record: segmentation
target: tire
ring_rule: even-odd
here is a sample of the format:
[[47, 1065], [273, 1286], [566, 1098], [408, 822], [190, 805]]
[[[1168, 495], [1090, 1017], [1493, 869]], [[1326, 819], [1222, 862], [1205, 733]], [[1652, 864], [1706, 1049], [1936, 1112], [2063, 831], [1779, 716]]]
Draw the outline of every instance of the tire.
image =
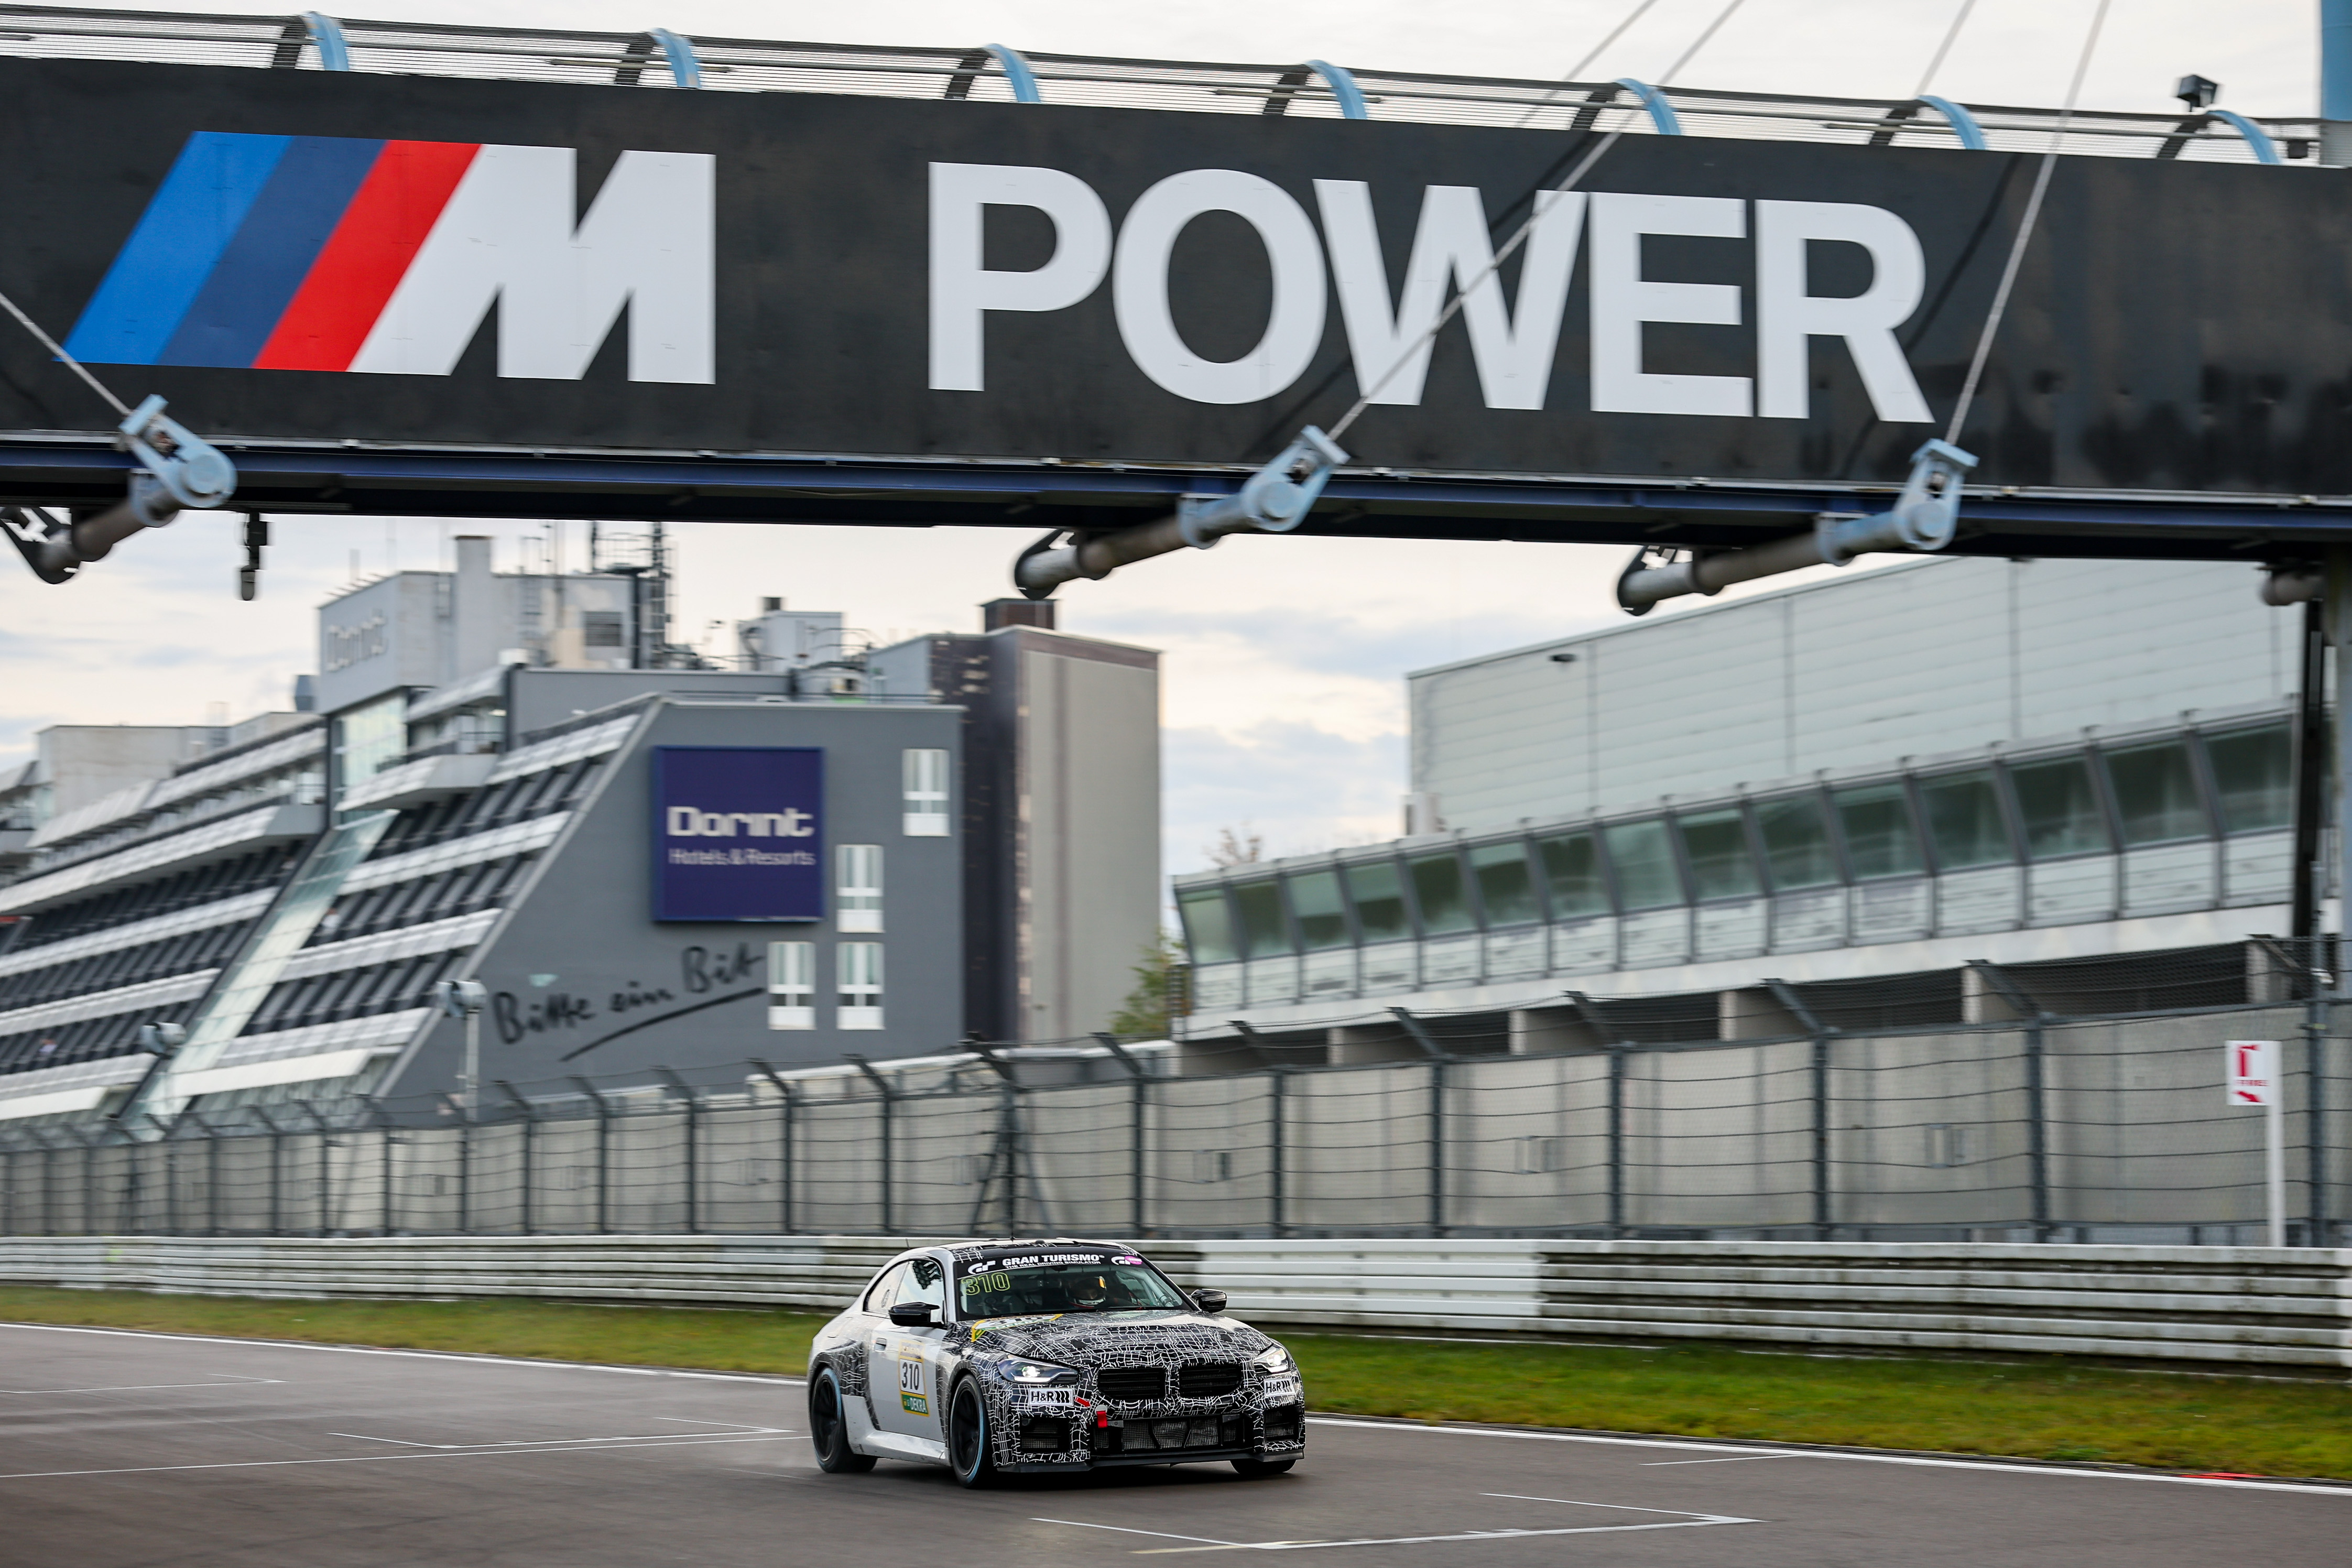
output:
[[836, 1373], [830, 1366], [821, 1366], [811, 1378], [808, 1385], [810, 1432], [819, 1468], [826, 1473], [855, 1474], [872, 1470], [877, 1461], [872, 1457], [856, 1453], [850, 1446], [844, 1396]]
[[976, 1382], [968, 1377], [959, 1383], [950, 1395], [947, 1433], [950, 1466], [958, 1482], [967, 1489], [982, 1489], [994, 1485], [999, 1476], [991, 1453], [992, 1440], [984, 1403]]
[[1264, 1460], [1253, 1458], [1234, 1458], [1231, 1463], [1235, 1471], [1244, 1479], [1255, 1480], [1273, 1478], [1289, 1471], [1297, 1462], [1296, 1458]]

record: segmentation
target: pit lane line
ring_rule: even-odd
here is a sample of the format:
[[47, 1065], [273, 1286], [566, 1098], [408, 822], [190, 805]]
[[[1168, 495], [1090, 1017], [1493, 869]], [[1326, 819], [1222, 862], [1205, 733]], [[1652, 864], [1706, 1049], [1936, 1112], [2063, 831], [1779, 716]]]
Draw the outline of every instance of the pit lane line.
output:
[[1678, 1516], [1674, 1522], [1540, 1529], [1499, 1529], [1405, 1537], [1235, 1542], [1123, 1527], [1038, 1517], [1032, 1521], [1194, 1542], [1179, 1548], [1139, 1549], [1137, 1555], [1181, 1554], [1231, 1550], [1283, 1551], [1402, 1544], [1444, 1543], [1597, 1533], [1611, 1533], [1764, 1522], [1754, 1519], [1525, 1495], [1483, 1493], [1481, 1497]]

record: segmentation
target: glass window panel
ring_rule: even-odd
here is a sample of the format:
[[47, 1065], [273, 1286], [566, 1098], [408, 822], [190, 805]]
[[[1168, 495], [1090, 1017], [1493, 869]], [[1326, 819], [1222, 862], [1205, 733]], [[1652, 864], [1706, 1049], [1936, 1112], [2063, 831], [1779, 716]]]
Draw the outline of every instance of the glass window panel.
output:
[[1538, 846], [1553, 917], [1561, 921], [1610, 913], [1611, 907], [1606, 884], [1601, 870], [1592, 834], [1581, 833], [1539, 840]]
[[1291, 904], [1304, 946], [1309, 951], [1319, 951], [1349, 945], [1350, 938], [1336, 872], [1322, 871], [1292, 877], [1289, 880]]
[[1760, 891], [1758, 873], [1739, 811], [1735, 808], [1680, 817], [1678, 823], [1699, 900], [1755, 897]]
[[2232, 834], [2287, 827], [2292, 824], [2294, 790], [2294, 748], [2290, 730], [2284, 724], [2209, 737], [2205, 743], [2215, 778], [2225, 830]]
[[1776, 890], [1793, 890], [1833, 884], [1840, 879], [1819, 797], [1810, 795], [1761, 803], [1755, 807], [1771, 882]]
[[2110, 850], [2111, 847], [2105, 824], [2085, 761], [2078, 756], [2012, 767], [2011, 774], [2022, 818], [2028, 854], [2037, 859]]
[[1184, 926], [1192, 963], [1202, 964], [1233, 962], [1237, 956], [1232, 926], [1222, 889], [1207, 889], [1179, 893], [1178, 909]]
[[1443, 854], [1416, 857], [1409, 862], [1424, 935], [1444, 934], [1471, 929], [1475, 923], [1469, 908], [1459, 856], [1450, 851]]
[[1627, 911], [1664, 907], [1685, 901], [1665, 824], [1662, 819], [1640, 822], [1612, 825], [1605, 829], [1609, 855], [1617, 873], [1618, 889]]
[[1289, 954], [1293, 948], [1283, 917], [1279, 889], [1272, 880], [1235, 886], [1233, 889], [1234, 902], [1239, 917], [1244, 951], [1252, 959]]
[[2106, 759], [2126, 846], [2158, 843], [2206, 836], [2210, 831], [2185, 740], [2107, 752]]
[[1834, 792], [1833, 798], [1853, 870], [1857, 879], [1919, 874], [1924, 868], [1919, 845], [1903, 787], [1897, 784]]
[[1948, 870], [2011, 863], [2015, 857], [1990, 770], [1922, 781], [1921, 794], [1938, 868]]
[[1347, 886], [1355, 907], [1359, 927], [1364, 942], [1372, 942], [1403, 939], [1412, 934], [1406, 917], [1398, 869], [1392, 862], [1383, 861], [1350, 866], [1346, 870]]
[[1540, 919], [1523, 841], [1515, 840], [1506, 843], [1477, 846], [1470, 849], [1470, 858], [1486, 922], [1491, 926], [1528, 922]]

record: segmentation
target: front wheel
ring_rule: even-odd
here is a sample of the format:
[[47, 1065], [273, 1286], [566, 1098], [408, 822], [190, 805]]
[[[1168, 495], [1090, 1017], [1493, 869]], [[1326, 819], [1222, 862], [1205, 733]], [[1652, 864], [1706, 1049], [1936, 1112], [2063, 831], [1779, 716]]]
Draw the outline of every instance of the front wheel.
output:
[[952, 1471], [960, 1484], [971, 1489], [992, 1486], [998, 1475], [991, 1454], [992, 1437], [984, 1402], [976, 1383], [968, 1377], [957, 1385], [950, 1398], [948, 1429], [948, 1445]]
[[1244, 1479], [1263, 1479], [1281, 1475], [1290, 1470], [1297, 1461], [1294, 1458], [1273, 1460], [1264, 1460], [1253, 1458], [1241, 1458], [1231, 1461], [1233, 1467]]
[[812, 1377], [809, 1384], [810, 1433], [820, 1469], [828, 1473], [860, 1473], [872, 1470], [877, 1462], [873, 1457], [858, 1454], [851, 1447], [848, 1437], [846, 1412], [837, 1375], [830, 1366], [821, 1367]]

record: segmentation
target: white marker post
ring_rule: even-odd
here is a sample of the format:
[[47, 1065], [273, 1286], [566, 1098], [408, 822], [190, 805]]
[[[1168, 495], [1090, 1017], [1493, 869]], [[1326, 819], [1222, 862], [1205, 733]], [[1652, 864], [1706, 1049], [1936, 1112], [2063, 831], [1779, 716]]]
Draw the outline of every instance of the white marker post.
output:
[[2265, 1126], [2265, 1185], [2269, 1246], [2282, 1248], [2285, 1244], [2283, 1114], [2283, 1088], [2280, 1072], [2281, 1048], [2278, 1041], [2242, 1040], [2226, 1042], [2229, 1103], [2233, 1106], [2263, 1108]]

